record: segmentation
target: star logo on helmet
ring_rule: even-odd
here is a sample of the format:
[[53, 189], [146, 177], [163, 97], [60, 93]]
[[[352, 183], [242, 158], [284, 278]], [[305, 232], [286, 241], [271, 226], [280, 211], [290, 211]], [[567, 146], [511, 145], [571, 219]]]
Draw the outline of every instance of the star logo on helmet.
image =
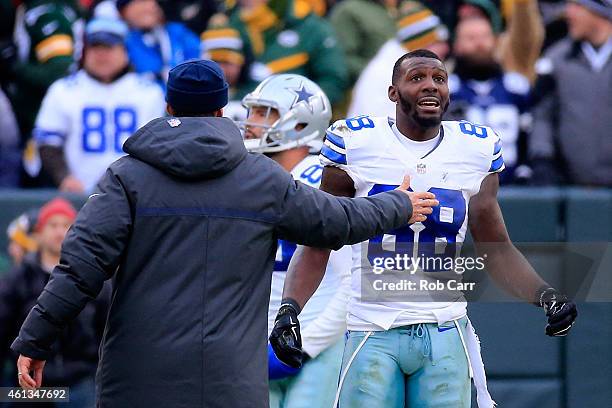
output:
[[294, 101], [293, 105], [294, 105], [302, 101], [306, 101], [307, 105], [310, 98], [310, 97], [314, 96], [314, 94], [309, 92], [305, 87], [304, 85], [301, 85], [301, 88], [297, 90], [291, 90], [297, 95], [297, 99]]

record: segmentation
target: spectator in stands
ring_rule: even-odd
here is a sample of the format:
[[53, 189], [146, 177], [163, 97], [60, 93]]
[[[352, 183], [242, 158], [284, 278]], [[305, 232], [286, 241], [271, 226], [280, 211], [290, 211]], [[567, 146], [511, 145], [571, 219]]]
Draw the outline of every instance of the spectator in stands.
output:
[[109, 165], [124, 154], [122, 150], [123, 142], [139, 128], [151, 120], [164, 115], [165, 104], [163, 94], [159, 86], [138, 74], [129, 71], [129, 64], [124, 42], [127, 31], [126, 25], [119, 20], [94, 19], [87, 25], [84, 51], [83, 68], [73, 75], [58, 81], [51, 86], [44, 100], [36, 122], [35, 136], [39, 149], [43, 167], [51, 176], [61, 191], [80, 193], [90, 192]]
[[[15, 357], [9, 350], [10, 343], [18, 333], [20, 327], [48, 281], [52, 270], [59, 262], [61, 245], [67, 232], [77, 213], [70, 203], [63, 199], [57, 198], [45, 204], [41, 209], [36, 226], [36, 234], [39, 247], [37, 252], [26, 255], [22, 264], [11, 271], [0, 280], [0, 367], [3, 367], [7, 359], [11, 360], [11, 369], [15, 366]], [[98, 345], [101, 339], [108, 305], [109, 292], [107, 287], [96, 300], [88, 305], [74, 322], [68, 326], [53, 348], [57, 353], [54, 359], [47, 361], [45, 368], [45, 386], [70, 387], [70, 407], [93, 408], [95, 395], [94, 378], [98, 356]], [[17, 373], [11, 373], [12, 386], [17, 385]]]
[[122, 19], [117, 8], [117, 4], [116, 0], [103, 0], [96, 4], [93, 9], [92, 18], [115, 19]]
[[365, 114], [372, 116], [386, 116], [395, 117], [396, 104], [389, 100], [387, 89], [391, 83], [391, 71], [396, 60], [407, 52], [421, 48], [427, 49], [435, 53], [444, 60], [450, 50], [447, 41], [448, 33], [437, 16], [418, 2], [405, 2], [400, 6], [398, 18], [395, 24], [396, 30], [395, 38], [388, 40], [368, 64], [360, 76], [353, 90], [353, 96], [348, 111], [349, 117]]
[[7, 95], [11, 101], [20, 129], [22, 140], [22, 147], [30, 136], [40, 104], [49, 86], [56, 80], [66, 74], [73, 61], [73, 54], [75, 50], [75, 35], [73, 25], [77, 26], [78, 15], [71, 1], [27, 0], [13, 2], [18, 4], [16, 16], [14, 36], [11, 42], [5, 40], [0, 51], [0, 73], [6, 85]]
[[397, 0], [344, 0], [333, 9], [329, 18], [337, 34], [339, 44], [344, 49], [350, 84], [354, 84], [362, 71], [384, 43], [395, 35], [394, 15], [396, 11]]
[[488, 19], [494, 33], [499, 34], [502, 29], [502, 23], [500, 10], [494, 2], [490, 0], [462, 0], [457, 7], [457, 21], [458, 23], [465, 19], [469, 19], [475, 17], [479, 17]]
[[168, 21], [179, 22], [184, 23], [193, 33], [202, 33], [207, 27], [209, 19], [218, 11], [217, 1], [213, 0], [159, 0], [159, 3]]
[[469, 17], [477, 16], [490, 19], [496, 32], [501, 31], [502, 22], [498, 5], [502, 3], [512, 2], [516, 0], [447, 0], [443, 1], [437, 0], [421, 0], [422, 4], [432, 10], [433, 13], [438, 16], [442, 22], [449, 30], [449, 32], [455, 32], [458, 21], [464, 18]]
[[15, 116], [10, 102], [0, 87], [0, 187], [17, 187], [19, 184], [19, 178], [21, 166], [20, 135]]
[[189, 30], [184, 24], [177, 22], [166, 22], [164, 14], [156, 0], [117, 0], [116, 6], [121, 16], [130, 26], [130, 32], [126, 41], [130, 61], [137, 72], [146, 74], [164, 86], [167, 80], [169, 70], [175, 66], [187, 60], [200, 57], [200, 42], [198, 36]]
[[529, 145], [534, 171], [534, 181], [539, 184], [549, 184], [562, 182], [584, 185], [612, 186], [612, 137], [612, 6], [608, 0], [580, 0], [568, 2], [566, 10], [570, 36], [551, 47], [537, 65], [539, 77], [536, 87], [538, 99], [534, 111], [534, 126]]
[[27, 254], [36, 252], [38, 245], [35, 237], [34, 236], [34, 229], [38, 220], [39, 209], [38, 208], [32, 209], [22, 214], [11, 222], [7, 229], [7, 234], [9, 241], [7, 252], [11, 258], [15, 266], [21, 265], [22, 261]]
[[500, 136], [504, 145], [504, 160], [507, 168], [500, 176], [500, 182], [505, 183], [517, 182], [530, 176], [529, 169], [520, 165], [526, 163], [526, 123], [528, 123], [529, 97], [531, 88], [530, 79], [533, 75], [535, 62], [538, 56], [542, 41], [543, 28], [539, 16], [536, 0], [522, 0], [515, 3], [514, 13], [510, 21], [505, 44], [500, 61], [496, 57], [496, 47], [500, 44], [489, 19], [477, 16], [463, 18], [457, 26], [453, 50], [455, 61], [454, 74], [449, 77], [449, 86], [451, 93], [451, 105], [444, 119], [451, 120], [466, 120], [492, 127]]
[[551, 45], [565, 38], [568, 34], [567, 24], [565, 16], [566, 0], [539, 0], [539, 7], [545, 27], [545, 38], [543, 46], [543, 50], [547, 50]]
[[[331, 25], [313, 12], [309, 3], [303, 0], [239, 0], [236, 6], [230, 9], [227, 27], [238, 31], [242, 44], [242, 53], [245, 65], [243, 69], [245, 73], [239, 80], [235, 97], [238, 100], [256, 87], [258, 83], [272, 74], [283, 73], [296, 73], [307, 77], [320, 85], [333, 104], [341, 100], [347, 85], [347, 71], [342, 51], [339, 47]], [[212, 54], [216, 49], [226, 50], [226, 40], [236, 40], [235, 31], [228, 30], [228, 36], [221, 36], [218, 47], [211, 43], [204, 51]], [[215, 29], [224, 28], [216, 25]]]
[[202, 58], [216, 61], [223, 71], [224, 75], [229, 86], [229, 100], [224, 109], [224, 116], [229, 118], [237, 122], [246, 120], [247, 112], [243, 106], [241, 99], [236, 96], [238, 92], [237, 88], [240, 84], [241, 80], [245, 79], [246, 72], [244, 69], [244, 44], [238, 30], [229, 26], [229, 18], [224, 14], [218, 13], [209, 20], [209, 29], [202, 33], [201, 37], [203, 53]]

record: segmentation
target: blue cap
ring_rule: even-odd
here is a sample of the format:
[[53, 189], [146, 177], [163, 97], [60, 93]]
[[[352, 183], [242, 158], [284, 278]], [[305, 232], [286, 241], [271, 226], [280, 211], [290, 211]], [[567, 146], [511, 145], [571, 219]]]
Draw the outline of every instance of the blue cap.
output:
[[209, 60], [191, 60], [180, 64], [170, 70], [167, 85], [166, 100], [173, 108], [187, 112], [195, 112], [206, 113], [213, 112], [224, 107], [228, 102], [228, 84], [225, 79], [223, 72], [216, 62]]
[[117, 0], [116, 2], [116, 6], [117, 10], [121, 11], [121, 9], [125, 7], [129, 3], [133, 0]]
[[97, 18], [90, 21], [87, 25], [85, 31], [86, 44], [99, 44], [112, 45], [123, 44], [128, 33], [128, 27], [123, 21], [115, 19], [103, 18]]

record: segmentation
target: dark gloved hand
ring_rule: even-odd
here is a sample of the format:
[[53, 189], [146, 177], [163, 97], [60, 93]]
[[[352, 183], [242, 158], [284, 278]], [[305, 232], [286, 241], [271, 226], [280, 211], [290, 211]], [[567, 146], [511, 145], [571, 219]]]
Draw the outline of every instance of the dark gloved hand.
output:
[[11, 74], [15, 63], [17, 60], [17, 48], [13, 42], [9, 40], [0, 41], [0, 75], [7, 76]]
[[544, 308], [548, 321], [545, 331], [548, 336], [563, 336], [567, 335], [573, 324], [577, 316], [577, 311], [576, 304], [568, 299], [553, 288], [547, 288], [540, 291], [539, 300], [539, 305]]
[[270, 344], [278, 360], [291, 367], [296, 368], [300, 368], [303, 362], [303, 356], [299, 321], [297, 317], [299, 313], [300, 309], [297, 303], [291, 299], [284, 299], [282, 303], [276, 318], [274, 327], [269, 338]]

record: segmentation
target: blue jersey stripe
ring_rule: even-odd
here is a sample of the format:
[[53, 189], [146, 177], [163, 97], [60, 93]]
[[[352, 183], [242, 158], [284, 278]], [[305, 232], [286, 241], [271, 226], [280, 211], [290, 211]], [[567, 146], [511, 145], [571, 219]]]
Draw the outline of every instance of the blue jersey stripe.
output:
[[335, 145], [340, 148], [345, 149], [345, 145], [344, 140], [340, 137], [332, 133], [328, 132], [326, 132], [326, 140], [328, 140]]
[[36, 141], [43, 142], [47, 139], [52, 138], [61, 138], [63, 141], [66, 137], [63, 133], [55, 131], [48, 131], [41, 129], [35, 129], [33, 133], [34, 133], [34, 137]]
[[502, 148], [502, 144], [501, 140], [499, 140], [495, 143], [494, 147], [494, 151], [493, 154], [496, 155], [500, 152]]
[[490, 166], [489, 172], [493, 172], [497, 171], [504, 165], [503, 156], [500, 156], [500, 157], [492, 161], [491, 168]]
[[341, 154], [324, 145], [322, 149], [321, 150], [321, 154], [328, 159], [333, 162], [346, 165], [347, 164], [346, 155]]

